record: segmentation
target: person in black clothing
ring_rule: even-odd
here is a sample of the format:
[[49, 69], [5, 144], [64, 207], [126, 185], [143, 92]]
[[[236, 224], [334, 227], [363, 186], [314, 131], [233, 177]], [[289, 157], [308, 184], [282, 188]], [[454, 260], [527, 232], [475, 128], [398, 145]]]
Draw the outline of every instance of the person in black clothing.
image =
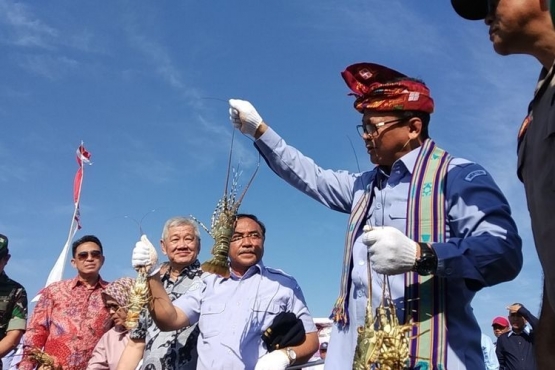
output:
[[[536, 370], [536, 363], [534, 355], [534, 332], [537, 328], [538, 323], [538, 319], [533, 315], [520, 303], [515, 303], [508, 307], [509, 313], [508, 319], [511, 325], [511, 331], [505, 333], [498, 337], [496, 349], [496, 354], [499, 360], [500, 366], [500, 370]], [[528, 332], [525, 328], [527, 322], [531, 325], [532, 330]]]

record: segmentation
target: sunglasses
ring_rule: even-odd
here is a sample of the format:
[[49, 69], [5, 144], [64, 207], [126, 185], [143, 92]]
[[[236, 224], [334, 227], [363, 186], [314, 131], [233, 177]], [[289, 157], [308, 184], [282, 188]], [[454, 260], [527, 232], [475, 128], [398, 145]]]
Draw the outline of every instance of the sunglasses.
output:
[[95, 250], [91, 251], [85, 251], [77, 253], [77, 259], [80, 261], [84, 261], [88, 259], [90, 255], [91, 260], [92, 259], [98, 259], [102, 256], [102, 252], [98, 250]]

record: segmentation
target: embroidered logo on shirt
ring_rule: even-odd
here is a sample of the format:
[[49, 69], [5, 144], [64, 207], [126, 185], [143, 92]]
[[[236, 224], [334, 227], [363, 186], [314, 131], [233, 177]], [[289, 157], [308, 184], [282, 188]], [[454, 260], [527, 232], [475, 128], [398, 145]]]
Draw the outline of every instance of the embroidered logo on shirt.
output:
[[465, 180], [469, 182], [473, 181], [476, 177], [481, 176], [487, 175], [487, 172], [484, 170], [477, 170], [468, 174], [465, 178]]

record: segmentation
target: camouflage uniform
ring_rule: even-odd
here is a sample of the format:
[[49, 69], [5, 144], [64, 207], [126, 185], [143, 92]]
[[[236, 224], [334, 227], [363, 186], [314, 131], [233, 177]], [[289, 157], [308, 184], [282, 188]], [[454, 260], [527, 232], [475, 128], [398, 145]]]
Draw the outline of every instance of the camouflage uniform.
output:
[[[23, 286], [17, 282], [9, 278], [3, 270], [0, 274], [0, 340], [4, 339], [8, 331], [13, 330], [25, 330], [27, 319], [27, 304], [28, 306], [27, 294]], [[0, 258], [4, 258], [8, 253], [8, 242], [6, 237], [0, 234]], [[0, 360], [0, 370], [2, 369], [2, 363]]]

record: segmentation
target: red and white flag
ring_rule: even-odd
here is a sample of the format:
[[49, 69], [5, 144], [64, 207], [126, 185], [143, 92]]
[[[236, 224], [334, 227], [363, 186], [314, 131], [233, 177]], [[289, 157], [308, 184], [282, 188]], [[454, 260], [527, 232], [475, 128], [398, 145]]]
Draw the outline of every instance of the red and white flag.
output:
[[[83, 180], [84, 174], [84, 169], [83, 164], [85, 163], [90, 165], [92, 164], [90, 160], [91, 154], [87, 151], [82, 142], [76, 152], [77, 157], [76, 157], [79, 167], [75, 176], [73, 189], [74, 211], [72, 221], [70, 227], [68, 238], [56, 262], [47, 279], [45, 286], [46, 287], [52, 283], [62, 280], [64, 268], [65, 267], [68, 251], [74, 237], [78, 229], [81, 229], [80, 218], [80, 212], [79, 205]], [[32, 302], [36, 302], [40, 297], [40, 291], [37, 296], [33, 298]]]

